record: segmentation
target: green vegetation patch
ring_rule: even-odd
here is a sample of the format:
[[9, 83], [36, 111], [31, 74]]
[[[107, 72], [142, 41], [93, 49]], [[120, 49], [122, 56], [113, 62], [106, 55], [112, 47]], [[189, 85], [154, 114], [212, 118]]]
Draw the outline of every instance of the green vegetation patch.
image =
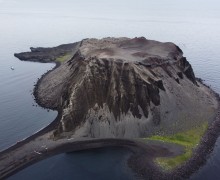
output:
[[73, 56], [71, 55], [73, 54], [69, 53], [67, 54], [66, 54], [62, 56], [57, 57], [56, 60], [58, 62], [62, 63], [68, 60]]
[[172, 157], [160, 157], [155, 159], [156, 163], [164, 170], [171, 170], [175, 168], [183, 163], [187, 160], [192, 156], [193, 149], [200, 143], [201, 138], [204, 134], [208, 127], [208, 122], [206, 122], [197, 127], [187, 131], [178, 133], [173, 135], [167, 136], [160, 136], [156, 135], [148, 138], [144, 138], [147, 140], [156, 140], [170, 143], [174, 143], [180, 145], [181, 145], [185, 148], [185, 152], [182, 154], [178, 156]]

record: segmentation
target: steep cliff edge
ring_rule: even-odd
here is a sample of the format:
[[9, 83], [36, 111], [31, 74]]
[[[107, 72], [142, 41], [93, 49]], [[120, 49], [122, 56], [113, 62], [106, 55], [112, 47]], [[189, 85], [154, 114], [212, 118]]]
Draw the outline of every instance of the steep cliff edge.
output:
[[[197, 125], [214, 117], [217, 107], [217, 101], [209, 89], [197, 81], [190, 63], [183, 57], [183, 53], [179, 47], [172, 43], [163, 43], [146, 39], [142, 37], [132, 39], [124, 38], [86, 39], [80, 42], [68, 45], [68, 52], [64, 52], [60, 46], [45, 51], [44, 48], [39, 48], [35, 51], [25, 53], [15, 54], [15, 56], [22, 60], [50, 62], [55, 60], [59, 56], [65, 55], [65, 53], [72, 53], [71, 58], [43, 77], [37, 87], [35, 93], [40, 103], [44, 106], [50, 108], [62, 110], [62, 117], [53, 135], [58, 136], [87, 137], [122, 137], [131, 138], [144, 137], [155, 133], [164, 134], [174, 133]], [[43, 61], [46, 55], [48, 61]]]

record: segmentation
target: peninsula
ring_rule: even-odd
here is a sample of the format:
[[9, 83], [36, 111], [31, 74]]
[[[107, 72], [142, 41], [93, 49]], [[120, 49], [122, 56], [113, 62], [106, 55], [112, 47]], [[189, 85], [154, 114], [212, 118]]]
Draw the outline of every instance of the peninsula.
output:
[[[1, 160], [0, 171], [0, 178], [7, 177], [30, 164], [52, 155], [63, 152], [107, 146], [121, 146], [129, 148], [133, 153], [129, 161], [129, 165], [142, 178], [164, 179], [168, 177], [180, 179], [189, 177], [194, 172], [204, 163], [208, 154], [212, 149], [217, 138], [220, 127], [219, 112], [219, 96], [201, 81], [195, 77], [192, 67], [183, 54], [182, 49], [170, 42], [165, 43], [141, 38], [119, 38], [85, 39], [79, 42], [62, 45], [52, 48], [31, 48], [31, 52], [25, 52], [14, 55], [21, 60], [46, 63], [55, 61], [56, 67], [42, 76], [35, 88], [34, 93], [37, 103], [44, 107], [58, 111], [58, 117], [49, 126], [23, 141], [0, 153]], [[13, 153], [13, 159], [8, 156]]]

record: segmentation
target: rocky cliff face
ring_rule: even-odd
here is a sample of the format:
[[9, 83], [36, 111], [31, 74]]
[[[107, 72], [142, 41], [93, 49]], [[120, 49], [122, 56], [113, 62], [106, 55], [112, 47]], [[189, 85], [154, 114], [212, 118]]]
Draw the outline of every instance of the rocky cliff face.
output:
[[[50, 73], [43, 77], [36, 91], [38, 99], [44, 106], [62, 110], [62, 117], [58, 126], [54, 132], [55, 136], [62, 135], [71, 135], [75, 137], [141, 137], [156, 133], [170, 133], [191, 127], [204, 120], [211, 118], [217, 106], [216, 100], [211, 96], [208, 88], [197, 82], [192, 67], [183, 55], [179, 47], [172, 43], [163, 43], [146, 39], [142, 37], [132, 39], [124, 38], [87, 39], [71, 47], [70, 51], [74, 52], [72, 58], [62, 64]], [[25, 58], [30, 60], [33, 55], [30, 51], [29, 58], [26, 55]], [[34, 52], [33, 51], [36, 60], [38, 51]], [[22, 54], [16, 56], [22, 59]]]

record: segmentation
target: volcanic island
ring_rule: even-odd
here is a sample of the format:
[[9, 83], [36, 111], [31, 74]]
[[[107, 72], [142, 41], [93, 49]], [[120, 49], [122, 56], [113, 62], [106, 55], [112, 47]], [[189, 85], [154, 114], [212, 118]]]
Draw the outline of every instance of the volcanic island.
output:
[[203, 165], [214, 146], [220, 130], [220, 110], [219, 106], [220, 98], [209, 86], [205, 85], [201, 79], [195, 77], [192, 66], [183, 55], [182, 49], [170, 42], [163, 43], [142, 37], [136, 38], [113, 38], [109, 37], [101, 39], [85, 39], [77, 43], [65, 44], [51, 48], [31, 48], [31, 52], [16, 53], [15, 55], [19, 60], [46, 63], [56, 63], [55, 67], [43, 75], [38, 81], [34, 89], [34, 95], [38, 104], [45, 108], [58, 111], [58, 116], [52, 123], [37, 133], [21, 141], [0, 153], [0, 179], [5, 178], [36, 162], [54, 155], [61, 153], [104, 147], [124, 147], [133, 152], [127, 163], [141, 179], [186, 179]]

